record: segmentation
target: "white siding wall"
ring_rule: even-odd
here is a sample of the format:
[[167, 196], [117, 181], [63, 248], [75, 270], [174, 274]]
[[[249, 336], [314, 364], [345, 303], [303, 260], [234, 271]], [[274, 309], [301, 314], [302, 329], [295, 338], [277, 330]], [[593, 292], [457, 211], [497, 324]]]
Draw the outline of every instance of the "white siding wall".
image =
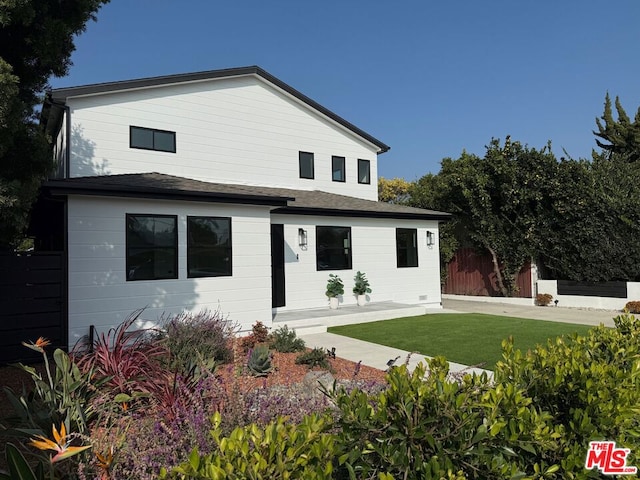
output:
[[[94, 175], [157, 172], [206, 181], [318, 190], [377, 200], [377, 148], [322, 117], [313, 110], [254, 76], [226, 79], [69, 99], [72, 128], [71, 177]], [[176, 132], [177, 153], [160, 152], [129, 148], [129, 125]], [[315, 180], [299, 179], [298, 151], [314, 152], [315, 158]], [[331, 155], [346, 157], [346, 183], [331, 182]], [[371, 185], [362, 185], [357, 183], [357, 162], [359, 158], [371, 161]]]
[[[285, 244], [285, 263], [286, 305], [279, 310], [315, 308], [328, 306], [328, 301], [325, 295], [326, 285], [330, 272], [339, 275], [345, 286], [345, 292], [341, 303], [356, 305], [356, 299], [352, 292], [354, 275], [359, 270], [366, 274], [371, 284], [372, 293], [368, 295], [373, 302], [388, 301], [411, 304], [421, 303], [427, 305], [440, 306], [441, 296], [439, 266], [438, 223], [434, 221], [422, 221], [295, 216], [285, 215], [274, 215], [271, 222], [275, 224], [284, 224]], [[352, 270], [316, 271], [316, 225], [351, 227], [352, 243]], [[418, 268], [397, 268], [395, 228], [417, 228], [418, 242]], [[298, 228], [304, 228], [308, 233], [308, 245], [305, 251], [298, 244]], [[426, 244], [426, 230], [434, 232], [437, 243], [429, 248]]]
[[[228, 206], [216, 204], [138, 200], [132, 199], [105, 199], [90, 197], [70, 197], [68, 202], [69, 284], [69, 341], [71, 346], [82, 336], [88, 334], [90, 325], [95, 325], [99, 332], [117, 325], [136, 309], [147, 307], [143, 319], [154, 322], [164, 313], [186, 310], [197, 311], [205, 308], [216, 310], [219, 306], [223, 313], [247, 330], [257, 319], [268, 325], [271, 321], [270, 219], [267, 207]], [[125, 281], [125, 217], [127, 213], [169, 214], [178, 216], [178, 252], [179, 278], [175, 280]], [[187, 278], [186, 265], [186, 215], [225, 216], [232, 217], [233, 277]]]

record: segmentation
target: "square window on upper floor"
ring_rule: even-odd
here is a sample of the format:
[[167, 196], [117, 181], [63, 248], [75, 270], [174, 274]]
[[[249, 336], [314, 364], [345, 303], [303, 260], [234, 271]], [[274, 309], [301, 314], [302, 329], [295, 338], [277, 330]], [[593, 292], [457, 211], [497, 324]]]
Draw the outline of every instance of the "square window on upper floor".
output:
[[345, 157], [336, 156], [332, 156], [332, 180], [335, 182], [345, 182], [346, 178], [345, 169]]
[[299, 151], [299, 172], [300, 178], [309, 179], [314, 179], [314, 153]]
[[358, 159], [358, 184], [371, 184], [370, 164], [369, 160], [362, 159]]

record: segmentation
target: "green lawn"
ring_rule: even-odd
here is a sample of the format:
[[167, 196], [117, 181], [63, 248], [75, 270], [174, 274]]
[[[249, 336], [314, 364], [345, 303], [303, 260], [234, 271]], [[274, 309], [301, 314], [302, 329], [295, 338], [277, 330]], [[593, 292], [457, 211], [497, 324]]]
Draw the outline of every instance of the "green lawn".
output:
[[328, 328], [329, 332], [418, 353], [429, 356], [443, 355], [450, 361], [467, 365], [475, 365], [484, 364], [484, 368], [492, 370], [502, 354], [501, 347], [502, 340], [510, 336], [514, 338], [515, 347], [523, 351], [534, 347], [538, 344], [546, 344], [547, 339], [573, 333], [584, 334], [591, 327], [581, 325], [481, 314], [470, 313], [466, 314], [433, 314], [382, 321]]

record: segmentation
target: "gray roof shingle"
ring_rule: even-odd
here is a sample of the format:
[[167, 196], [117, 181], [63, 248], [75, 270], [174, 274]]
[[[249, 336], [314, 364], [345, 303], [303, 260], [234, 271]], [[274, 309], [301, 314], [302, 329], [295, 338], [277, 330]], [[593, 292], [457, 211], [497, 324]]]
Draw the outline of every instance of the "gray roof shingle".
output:
[[179, 200], [267, 205], [275, 207], [274, 213], [290, 214], [409, 219], [448, 220], [451, 214], [442, 212], [374, 201], [315, 190], [305, 190], [232, 184], [214, 183], [157, 173], [131, 174], [98, 176], [51, 180], [44, 183], [43, 188], [50, 193], [60, 195], [88, 195], [172, 199]]

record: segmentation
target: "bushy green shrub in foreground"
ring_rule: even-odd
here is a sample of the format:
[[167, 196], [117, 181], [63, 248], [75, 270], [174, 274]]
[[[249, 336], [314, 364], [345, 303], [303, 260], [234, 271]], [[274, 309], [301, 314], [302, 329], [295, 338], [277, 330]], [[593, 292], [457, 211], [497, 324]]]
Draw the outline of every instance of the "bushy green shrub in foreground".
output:
[[278, 419], [263, 429], [253, 425], [236, 430], [228, 437], [222, 438], [218, 428], [220, 417], [214, 418], [213, 442], [218, 448], [213, 454], [202, 456], [194, 451], [188, 461], [170, 473], [171, 478], [274, 478], [431, 479], [509, 479], [513, 478], [554, 479], [599, 478], [600, 472], [584, 470], [589, 441], [610, 440], [632, 451], [626, 464], [637, 465], [640, 448], [640, 323], [632, 316], [624, 315], [615, 319], [616, 329], [594, 328], [587, 335], [560, 338], [526, 353], [514, 351], [512, 341], [504, 341], [504, 360], [498, 363], [493, 380], [485, 376], [466, 376], [460, 381], [449, 379], [445, 359], [437, 358], [428, 363], [429, 374], [420, 366], [410, 375], [404, 366], [391, 370], [387, 377], [389, 387], [375, 396], [356, 390], [347, 393], [339, 390], [332, 395], [340, 414], [334, 425], [326, 418], [311, 416], [298, 425], [289, 425]]
[[590, 330], [587, 335], [550, 340], [547, 346], [526, 354], [515, 351], [510, 343], [505, 344], [505, 360], [497, 365], [495, 379], [498, 384], [510, 383], [525, 390], [527, 395], [537, 407], [549, 413], [559, 435], [557, 448], [536, 453], [539, 459], [544, 455], [551, 463], [562, 466], [559, 478], [581, 478], [589, 441], [598, 440], [612, 440], [631, 450], [632, 455], [627, 459], [629, 465], [636, 465], [640, 448], [640, 320], [631, 315], [621, 315], [614, 319], [616, 328], [612, 329], [601, 326]]
[[[411, 376], [402, 368], [392, 370], [388, 376], [389, 388], [374, 398], [356, 391], [348, 395], [337, 395], [336, 400], [341, 412], [337, 442], [342, 458], [358, 478], [369, 478], [378, 471], [390, 472], [394, 478], [448, 478], [455, 473], [468, 478], [585, 478], [599, 474], [583, 470], [590, 440], [612, 440], [638, 454], [640, 446], [640, 322], [631, 316], [623, 315], [615, 319], [616, 329], [594, 328], [584, 337], [576, 336], [549, 341], [547, 346], [525, 353], [514, 351], [512, 341], [504, 341], [504, 361], [498, 363], [492, 383], [484, 376], [467, 376], [459, 384], [446, 379], [446, 364], [440, 357], [430, 362], [430, 375], [423, 381], [424, 370], [417, 368]], [[629, 456], [628, 465], [637, 465], [637, 456]]]
[[218, 413], [213, 418], [212, 438], [217, 447], [212, 454], [200, 455], [196, 448], [188, 460], [170, 473], [162, 472], [161, 478], [198, 479], [265, 479], [280, 478], [303, 479], [332, 479], [334, 451], [332, 435], [326, 433], [328, 426], [325, 418], [314, 415], [307, 416], [299, 425], [288, 425], [281, 417], [262, 428], [253, 424], [249, 426], [236, 428], [228, 437], [223, 437], [220, 430], [221, 419]]

